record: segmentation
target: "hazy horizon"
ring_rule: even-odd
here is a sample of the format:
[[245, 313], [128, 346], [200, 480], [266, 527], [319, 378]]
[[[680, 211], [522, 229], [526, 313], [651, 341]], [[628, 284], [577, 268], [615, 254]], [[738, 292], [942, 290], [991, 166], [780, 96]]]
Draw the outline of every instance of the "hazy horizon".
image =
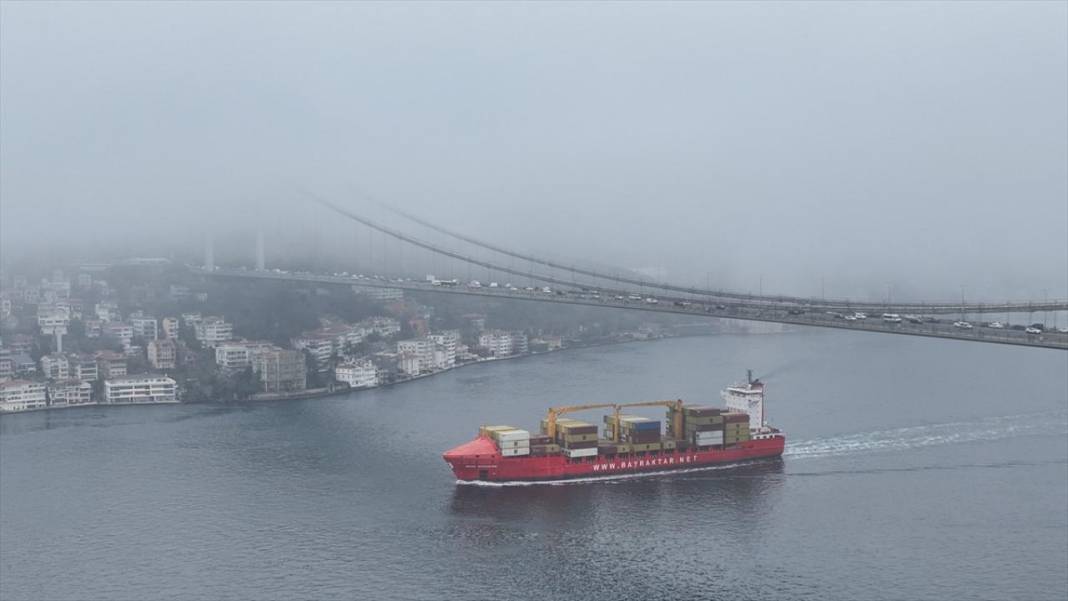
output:
[[[269, 257], [302, 249], [374, 263], [368, 255], [399, 249], [305, 200], [303, 189], [379, 216], [365, 201], [368, 195], [455, 230], [522, 252], [646, 272], [671, 281], [776, 293], [849, 296], [953, 299], [964, 289], [975, 299], [1068, 297], [1068, 3], [848, 4], [844, 3], [574, 4], [112, 3], [0, 3], [0, 251], [5, 266], [32, 255], [200, 254], [206, 232], [217, 238], [220, 259], [246, 251], [251, 264], [252, 231], [267, 232]], [[442, 240], [415, 226], [402, 225], [419, 238]], [[426, 257], [405, 249], [411, 267]]]

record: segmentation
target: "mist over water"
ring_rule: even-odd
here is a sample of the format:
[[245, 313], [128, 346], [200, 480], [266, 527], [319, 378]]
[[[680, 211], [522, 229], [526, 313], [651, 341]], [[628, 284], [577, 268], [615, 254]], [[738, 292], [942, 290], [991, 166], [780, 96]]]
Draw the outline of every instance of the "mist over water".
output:
[[[689, 338], [570, 351], [464, 368], [404, 385], [321, 400], [228, 407], [200, 406], [105, 408], [7, 416], [0, 419], [0, 530], [4, 535], [0, 596], [5, 599], [254, 598], [436, 599], [444, 598], [601, 599], [624, 590], [636, 598], [753, 599], [1063, 599], [1068, 590], [1068, 379], [1061, 352], [847, 332]], [[768, 380], [769, 418], [788, 433], [788, 448], [783, 460], [660, 476], [529, 486], [458, 486], [440, 453], [473, 437], [482, 422], [534, 427], [549, 405], [675, 397], [698, 403], [716, 402], [722, 386], [799, 356], [813, 357], [811, 363]]]

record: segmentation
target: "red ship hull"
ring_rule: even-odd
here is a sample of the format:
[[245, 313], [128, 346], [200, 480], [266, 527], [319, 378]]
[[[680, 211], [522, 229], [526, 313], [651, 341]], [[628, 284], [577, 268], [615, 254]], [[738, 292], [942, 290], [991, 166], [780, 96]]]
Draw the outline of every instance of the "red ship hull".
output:
[[637, 454], [570, 459], [562, 455], [511, 457], [502, 456], [491, 439], [482, 437], [448, 451], [443, 457], [460, 481], [506, 482], [517, 481], [550, 481], [691, 469], [782, 456], [786, 438], [780, 434], [746, 441], [726, 448], [717, 448], [663, 451], [637, 456]]

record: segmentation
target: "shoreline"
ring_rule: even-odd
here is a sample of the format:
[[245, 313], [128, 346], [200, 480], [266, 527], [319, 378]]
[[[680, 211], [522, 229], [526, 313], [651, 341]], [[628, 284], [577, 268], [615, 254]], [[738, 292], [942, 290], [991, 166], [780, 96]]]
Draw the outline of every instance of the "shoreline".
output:
[[[728, 335], [754, 335], [716, 332], [669, 335], [643, 339], [615, 340], [578, 344], [557, 349], [463, 363], [452, 367], [372, 387], [354, 388], [319, 388], [284, 394], [276, 397], [252, 398], [229, 402], [221, 402], [185, 403], [181, 401], [126, 403], [111, 404], [94, 402], [85, 404], [41, 407], [19, 411], [0, 411], [0, 416], [47, 412], [54, 410], [60, 411], [69, 409], [155, 405], [168, 406], [180, 405], [237, 406], [334, 397], [352, 393], [391, 387], [443, 374], [466, 367], [536, 357], [568, 351], [637, 343], [649, 343], [668, 339], [721, 336]], [[276, 393], [257, 393], [261, 394], [278, 394]]]

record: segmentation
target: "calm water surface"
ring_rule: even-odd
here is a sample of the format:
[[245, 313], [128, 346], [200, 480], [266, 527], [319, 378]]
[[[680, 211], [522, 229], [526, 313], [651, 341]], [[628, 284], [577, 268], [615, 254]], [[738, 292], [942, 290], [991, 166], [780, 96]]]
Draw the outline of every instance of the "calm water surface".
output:
[[[1068, 595], [1068, 356], [1056, 351], [844, 332], [794, 335], [690, 338], [576, 351], [470, 367], [400, 386], [327, 399], [238, 407], [189, 406], [98, 408], [9, 416], [0, 419], [0, 600], [32, 599], [758, 599], [1065, 599]], [[440, 457], [441, 451], [471, 438], [480, 423], [509, 423], [535, 429], [547, 405], [674, 398], [717, 403], [719, 389], [743, 376], [746, 367], [769, 373], [769, 414], [791, 440], [783, 461], [671, 476], [577, 484], [510, 487], [458, 486]]]

